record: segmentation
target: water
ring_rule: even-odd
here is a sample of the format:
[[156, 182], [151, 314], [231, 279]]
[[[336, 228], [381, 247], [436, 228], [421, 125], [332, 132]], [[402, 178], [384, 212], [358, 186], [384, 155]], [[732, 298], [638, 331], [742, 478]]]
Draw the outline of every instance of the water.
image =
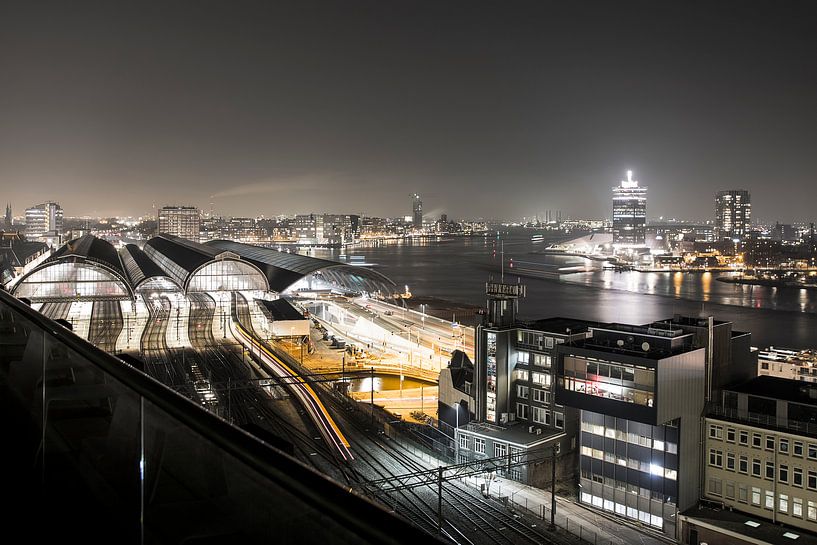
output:
[[[647, 273], [602, 271], [600, 262], [569, 256], [557, 256], [538, 253], [548, 242], [533, 243], [530, 239], [532, 232], [503, 233], [505, 264], [512, 258], [516, 264], [548, 270], [569, 266], [584, 265], [589, 271], [562, 275], [557, 279], [521, 277], [521, 281], [527, 285], [527, 298], [520, 303], [520, 316], [527, 319], [560, 316], [604, 322], [644, 323], [669, 317], [677, 313], [695, 316], [712, 314], [716, 319], [733, 321], [736, 329], [751, 332], [754, 346], [817, 347], [817, 290], [740, 285], [716, 281], [717, 275], [710, 273]], [[490, 274], [499, 279], [502, 246], [495, 236], [472, 238], [453, 237], [434, 242], [394, 242], [349, 248], [346, 254], [365, 257], [365, 261], [395, 281], [401, 289], [407, 284], [414, 295], [433, 296], [458, 302], [485, 306], [484, 284]], [[337, 259], [337, 250], [314, 253], [318, 257]], [[517, 278], [512, 269], [505, 266], [505, 281], [515, 282]]]
[[[395, 375], [378, 375], [376, 374], [374, 378], [374, 391], [378, 392], [390, 390], [401, 390], [399, 377]], [[349, 392], [370, 392], [372, 388], [372, 378], [357, 378], [350, 380]], [[418, 388], [425, 386], [436, 386], [436, 384], [431, 382], [425, 382], [408, 378], [404, 378], [402, 386], [403, 389]]]

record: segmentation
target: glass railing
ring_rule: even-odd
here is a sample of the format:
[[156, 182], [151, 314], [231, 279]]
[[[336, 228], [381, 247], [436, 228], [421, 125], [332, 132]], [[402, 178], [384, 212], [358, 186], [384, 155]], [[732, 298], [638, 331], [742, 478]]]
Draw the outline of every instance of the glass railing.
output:
[[5, 292], [0, 291], [0, 419], [5, 437], [0, 445], [2, 516], [6, 536], [23, 534], [26, 539], [57, 538], [60, 542], [107, 543], [399, 543], [436, 541], [433, 537], [212, 414], [115, 357], [101, 351]]

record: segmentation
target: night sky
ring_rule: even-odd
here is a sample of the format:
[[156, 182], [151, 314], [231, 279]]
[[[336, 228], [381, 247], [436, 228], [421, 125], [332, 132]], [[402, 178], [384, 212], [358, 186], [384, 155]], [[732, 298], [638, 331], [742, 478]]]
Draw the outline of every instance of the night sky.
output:
[[410, 214], [410, 193], [420, 192], [430, 216], [514, 218], [561, 209], [565, 217], [610, 217], [610, 190], [630, 168], [649, 191], [648, 216], [712, 218], [716, 190], [742, 187], [751, 191], [755, 218], [771, 221], [817, 220], [817, 3], [813, 2], [455, 2], [437, 1], [225, 2], [130, 2], [127, 8], [108, 2], [3, 2], [0, 18], [0, 204], [10, 201], [16, 214], [44, 199], [59, 200], [68, 215], [144, 214], [163, 204], [194, 204], [226, 215], [289, 214], [309, 212], [365, 213], [378, 216]]

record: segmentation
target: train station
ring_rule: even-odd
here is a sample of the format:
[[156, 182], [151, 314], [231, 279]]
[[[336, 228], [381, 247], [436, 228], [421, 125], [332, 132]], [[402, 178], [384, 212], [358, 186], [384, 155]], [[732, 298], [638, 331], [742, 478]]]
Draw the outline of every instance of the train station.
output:
[[161, 234], [147, 241], [142, 249], [131, 243], [117, 250], [111, 243], [89, 234], [68, 242], [38, 266], [10, 283], [12, 293], [18, 297], [25, 297], [34, 303], [115, 300], [134, 300], [139, 294], [159, 292], [180, 292], [187, 294], [195, 292], [249, 291], [284, 293], [300, 289], [337, 289], [345, 292], [390, 294], [396, 285], [382, 274], [371, 269], [245, 244], [222, 240], [210, 241], [203, 244], [167, 234]]

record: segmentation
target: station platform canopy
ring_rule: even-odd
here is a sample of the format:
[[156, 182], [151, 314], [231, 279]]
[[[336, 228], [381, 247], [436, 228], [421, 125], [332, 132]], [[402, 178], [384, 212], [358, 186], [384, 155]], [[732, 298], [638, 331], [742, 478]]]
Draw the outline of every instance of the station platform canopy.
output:
[[182, 287], [149, 257], [144, 251], [134, 244], [127, 244], [119, 253], [130, 284], [134, 292], [153, 291], [181, 291]]
[[133, 299], [133, 292], [118, 253], [112, 244], [92, 235], [88, 234], [65, 243], [49, 258], [26, 274], [13, 286], [12, 293], [18, 297], [25, 297], [34, 302], [43, 301], [82, 301], [128, 299]]
[[386, 276], [368, 267], [350, 265], [243, 243], [225, 240], [212, 240], [204, 244], [216, 251], [229, 252], [237, 255], [253, 264], [265, 274], [271, 290], [281, 293], [295, 290], [299, 288], [316, 289], [323, 287], [333, 287], [352, 292], [380, 293], [387, 296], [395, 291], [396, 284]]
[[169, 234], [160, 234], [145, 243], [144, 253], [186, 292], [237, 291], [268, 291], [270, 287], [265, 275], [255, 264], [236, 253], [216, 248]]

